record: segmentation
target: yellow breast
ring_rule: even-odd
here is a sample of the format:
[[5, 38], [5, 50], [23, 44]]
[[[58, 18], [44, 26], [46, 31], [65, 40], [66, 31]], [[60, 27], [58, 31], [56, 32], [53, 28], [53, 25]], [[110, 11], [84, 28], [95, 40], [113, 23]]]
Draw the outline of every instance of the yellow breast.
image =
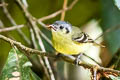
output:
[[73, 55], [81, 53], [84, 53], [86, 49], [87, 51], [88, 47], [90, 47], [89, 43], [82, 44], [81, 42], [81, 44], [77, 44], [72, 41], [71, 37], [70, 37], [67, 35], [64, 36], [64, 35], [57, 34], [53, 32], [52, 34], [54, 35], [53, 38], [53, 44], [55, 49], [59, 52], [65, 54]]

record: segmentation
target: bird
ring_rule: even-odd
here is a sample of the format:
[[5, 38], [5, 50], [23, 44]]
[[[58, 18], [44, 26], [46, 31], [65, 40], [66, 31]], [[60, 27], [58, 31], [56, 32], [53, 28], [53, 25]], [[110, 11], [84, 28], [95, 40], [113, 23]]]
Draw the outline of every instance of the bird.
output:
[[89, 35], [84, 32], [81, 31], [80, 28], [73, 26], [68, 22], [64, 21], [56, 21], [52, 24], [51, 24], [47, 26], [51, 29], [52, 35], [52, 40], [53, 46], [56, 50], [58, 52], [63, 54], [72, 55], [77, 55], [81, 53], [87, 54], [85, 52], [88, 48], [92, 46], [97, 46], [95, 45], [99, 46], [104, 47], [104, 46], [95, 42]]

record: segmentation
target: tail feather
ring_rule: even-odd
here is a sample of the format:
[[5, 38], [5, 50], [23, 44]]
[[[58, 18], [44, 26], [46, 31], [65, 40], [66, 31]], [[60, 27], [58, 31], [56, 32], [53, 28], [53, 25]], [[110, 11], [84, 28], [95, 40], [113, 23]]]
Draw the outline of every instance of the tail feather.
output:
[[95, 45], [102, 47], [107, 47], [101, 44], [99, 44], [95, 42], [94, 41]]

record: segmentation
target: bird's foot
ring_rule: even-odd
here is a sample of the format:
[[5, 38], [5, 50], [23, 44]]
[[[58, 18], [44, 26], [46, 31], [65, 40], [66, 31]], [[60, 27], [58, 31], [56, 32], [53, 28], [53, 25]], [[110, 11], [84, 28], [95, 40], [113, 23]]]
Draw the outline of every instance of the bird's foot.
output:
[[61, 53], [57, 53], [56, 58], [55, 57], [54, 61], [57, 61], [61, 59]]
[[75, 60], [75, 65], [78, 65], [82, 62], [81, 59], [80, 59], [83, 54], [83, 53], [78, 54], [80, 55], [74, 55], [77, 56]]
[[100, 66], [94, 65], [91, 69], [91, 70], [93, 74], [92, 79], [95, 80], [99, 80], [98, 77], [99, 79], [98, 72], [97, 74], [98, 68]]

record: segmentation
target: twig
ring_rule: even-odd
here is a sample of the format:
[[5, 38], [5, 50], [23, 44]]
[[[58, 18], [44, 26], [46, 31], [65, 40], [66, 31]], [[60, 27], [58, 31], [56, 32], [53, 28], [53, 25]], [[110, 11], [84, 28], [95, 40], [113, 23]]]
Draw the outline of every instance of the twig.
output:
[[71, 10], [74, 6], [79, 0], [74, 0], [70, 5], [68, 8], [68, 10]]
[[94, 69], [93, 80], [97, 80], [97, 71], [95, 70]]
[[64, 0], [63, 6], [63, 10], [61, 16], [61, 20], [64, 21], [65, 15], [65, 11], [66, 13], [65, 9], [67, 8], [67, 4], [68, 0]]
[[[31, 18], [33, 18], [30, 13], [29, 13], [27, 9], [22, 3], [20, 0], [16, 0], [19, 5], [23, 11], [25, 15], [25, 16], [29, 23], [31, 28], [32, 28], [35, 34], [38, 41], [40, 48], [41, 46], [42, 51], [46, 52], [43, 44], [38, 31], [37, 28], [36, 20], [35, 22], [33, 19]], [[47, 57], [44, 57], [45, 62], [47, 69], [49, 73], [49, 77], [51, 77], [48, 79], [54, 80], [55, 80], [55, 79], [52, 69], [50, 65]], [[45, 72], [46, 70], [44, 66]], [[41, 58], [41, 57], [40, 56], [40, 58]]]
[[[12, 24], [12, 25], [17, 26], [17, 24], [8, 11], [6, 5], [1, 6], [3, 7], [3, 11]], [[20, 29], [17, 29], [18, 33], [23, 37], [26, 42], [30, 45], [32, 43], [30, 41]], [[5, 4], [5, 1], [3, 0], [0, 1], [4, 4]]]
[[0, 21], [0, 28], [4, 28], [4, 25], [1, 19]]
[[2, 3], [1, 5], [0, 3], [0, 7], [9, 5], [6, 3]]
[[37, 27], [37, 29], [41, 36], [52, 46], [52, 42], [51, 41], [41, 30]]
[[97, 80], [97, 69], [98, 67], [97, 66], [93, 66], [92, 70], [93, 74], [93, 80]]
[[[44, 21], [55, 17], [61, 13], [62, 13], [63, 9], [62, 9], [60, 10], [59, 10], [47, 16], [41, 18], [36, 21], [39, 23], [42, 21]], [[73, 2], [68, 6], [70, 7], [68, 7], [63, 11], [71, 10], [75, 4], [76, 4], [78, 0], [73, 0]]]
[[[38, 44], [37, 46], [36, 41], [33, 29], [31, 28], [30, 27], [31, 36], [33, 44], [35, 49], [38, 49]], [[39, 57], [39, 60], [43, 68], [48, 79], [49, 79], [49, 74], [48, 76], [47, 69], [46, 70], [45, 65], [43, 61], [41, 56], [37, 56]]]
[[30, 48], [27, 47], [23, 45], [19, 42], [13, 40], [2, 35], [0, 35], [0, 39], [4, 39], [2, 40], [6, 41], [11, 44], [14, 44], [16, 47], [25, 52], [34, 54], [35, 53], [37, 54], [40, 53], [42, 57], [43, 56], [45, 55], [45, 52], [37, 50]]
[[39, 32], [42, 37], [52, 46], [52, 43], [50, 39], [40, 30]]
[[34, 48], [37, 49], [36, 41], [33, 30], [31, 27], [30, 30], [32, 41]]
[[[38, 49], [38, 45], [37, 45], [34, 33], [32, 28], [30, 28], [30, 30], [32, 41], [33, 45], [35, 49]], [[45, 70], [46, 70], [44, 67], [44, 63], [41, 57], [41, 56], [38, 55], [37, 57], [38, 57], [41, 64], [39, 67], [35, 62], [31, 61], [33, 62], [34, 65], [35, 63], [35, 67], [36, 65], [39, 69], [41, 65], [44, 69]], [[46, 76], [48, 78], [50, 77], [47, 75], [47, 71], [45, 71]]]
[[114, 31], [120, 29], [120, 25], [116, 25], [118, 26], [114, 26], [108, 29], [98, 36], [95, 40], [97, 40], [101, 37], [111, 32], [112, 31]]
[[[50, 75], [50, 79], [53, 80], [55, 80], [55, 78], [52, 70], [49, 62], [47, 57], [44, 56], [43, 58], [44, 58], [46, 65], [47, 68]], [[38, 42], [40, 46], [42, 51], [45, 52], [46, 52], [44, 45], [38, 32], [38, 30], [35, 26], [35, 31], [37, 39], [38, 39]]]
[[[8, 42], [9, 43], [13, 44], [19, 49], [22, 51], [24, 51], [26, 53], [33, 54], [37, 54], [43, 56], [49, 57], [50, 58], [54, 58], [55, 60], [56, 56], [57, 55], [46, 53], [48, 52], [40, 51], [35, 49], [29, 48], [23, 45], [19, 42], [13, 40], [2, 35], [0, 35], [0, 39], [4, 39], [3, 40]], [[114, 74], [120, 75], [120, 71], [108, 68], [100, 67], [101, 66], [97, 67], [97, 72], [103, 73], [108, 72], [110, 73], [108, 74], [116, 73]], [[60, 57], [65, 61], [69, 62], [74, 64], [74, 61], [77, 59], [75, 57], [68, 55], [61, 55]], [[82, 63], [77, 64], [80, 66], [84, 66], [83, 67], [91, 69], [94, 65]]]
[[83, 53], [83, 55], [87, 57], [93, 61], [100, 66], [101, 66], [101, 64], [89, 56]]
[[0, 32], [5, 32], [14, 30], [20, 28], [24, 27], [24, 25], [15, 25], [17, 26], [7, 27], [9, 28], [4, 28], [0, 29]]
[[[0, 32], [3, 32], [15, 30], [17, 28], [21, 28], [25, 26], [24, 24], [20, 25], [14, 26], [8, 28], [3, 28], [3, 23], [2, 23], [0, 19], [0, 28], [2, 28], [4, 29], [0, 29]], [[38, 29], [38, 31], [43, 38], [51, 45], [52, 45], [52, 43], [50, 39], [37, 27]], [[30, 28], [31, 36], [35, 36], [31, 33], [33, 33], [33, 30], [32, 32]], [[35, 41], [36, 40], [31, 40], [34, 41]], [[32, 42], [34, 43], [36, 42]], [[22, 25], [23, 25], [23, 26], [22, 27]], [[15, 27], [16, 27], [16, 28], [15, 29]], [[32, 39], [33, 39], [33, 38], [32, 37]], [[34, 47], [35, 47], [35, 46], [34, 45]]]
[[[55, 17], [61, 13], [62, 11], [63, 10], [59, 10], [47, 16], [45, 16], [37, 20], [38, 24], [39, 23], [42, 21], [44, 21]], [[66, 9], [65, 8], [65, 10], [66, 10]]]
[[52, 43], [50, 39], [37, 27], [37, 29], [41, 36], [51, 45], [52, 45]]

